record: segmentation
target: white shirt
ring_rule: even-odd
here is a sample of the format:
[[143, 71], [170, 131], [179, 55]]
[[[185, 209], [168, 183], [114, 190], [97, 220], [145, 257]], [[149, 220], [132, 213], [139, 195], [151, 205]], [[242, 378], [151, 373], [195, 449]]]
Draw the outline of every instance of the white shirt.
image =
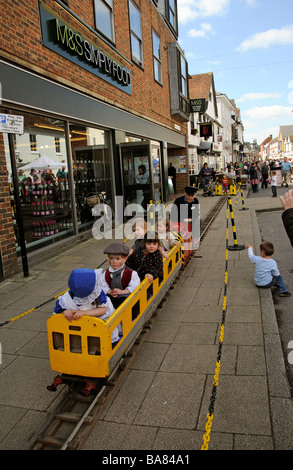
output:
[[[132, 271], [132, 275], [129, 283], [126, 289], [128, 289], [130, 293], [131, 293], [137, 288], [141, 281], [136, 271]], [[102, 273], [102, 288], [105, 293], [106, 293], [111, 289], [106, 281], [105, 277], [105, 273], [106, 272]], [[112, 279], [111, 273], [117, 271], [110, 267], [109, 268], [110, 276]], [[124, 268], [122, 272], [121, 270], [121, 279], [122, 277], [124, 272]], [[125, 269], [125, 264], [124, 267]]]

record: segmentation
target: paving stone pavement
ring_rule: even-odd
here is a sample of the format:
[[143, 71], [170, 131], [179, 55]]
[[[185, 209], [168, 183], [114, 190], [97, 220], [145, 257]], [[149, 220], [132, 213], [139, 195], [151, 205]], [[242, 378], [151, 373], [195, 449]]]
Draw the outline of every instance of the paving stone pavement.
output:
[[[148, 336], [111, 401], [83, 446], [83, 450], [201, 450], [216, 365], [223, 306], [226, 240], [226, 207], [223, 208], [201, 243], [195, 256], [182, 273], [159, 314]], [[272, 298], [270, 290], [260, 290], [253, 284], [253, 267], [248, 259], [247, 250], [228, 252], [228, 274], [227, 307], [221, 363], [209, 450], [275, 450], [292, 449], [293, 443], [292, 427], [293, 423], [292, 402], [286, 375]], [[2, 348], [2, 363], [0, 367], [0, 449], [23, 449], [30, 434], [40, 426], [50, 410], [55, 407], [63, 392], [52, 394], [45, 389], [54, 376], [49, 364], [46, 333], [46, 321], [52, 310], [54, 301], [0, 329], [0, 341]], [[39, 260], [30, 270], [30, 278], [23, 278], [21, 273], [0, 284], [0, 323], [15, 316], [65, 290], [69, 272], [76, 267], [95, 267], [104, 260], [103, 250], [110, 241], [90, 239], [69, 246], [60, 254]], [[261, 240], [255, 211], [267, 207], [268, 200], [265, 196], [246, 199], [247, 211], [240, 211], [240, 199], [234, 211], [238, 243], [250, 242], [257, 248]], [[208, 212], [217, 199], [200, 197], [202, 217]], [[280, 200], [270, 200], [270, 205], [280, 209]], [[229, 220], [229, 244], [233, 244], [232, 228]]]

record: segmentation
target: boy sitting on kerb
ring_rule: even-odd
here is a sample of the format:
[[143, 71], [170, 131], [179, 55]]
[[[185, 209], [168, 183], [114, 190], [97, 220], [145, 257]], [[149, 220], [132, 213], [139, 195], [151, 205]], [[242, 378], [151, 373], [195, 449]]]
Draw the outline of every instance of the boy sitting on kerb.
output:
[[278, 288], [280, 298], [281, 297], [288, 297], [292, 295], [288, 290], [286, 286], [285, 282], [279, 271], [276, 261], [271, 258], [274, 252], [274, 245], [270, 242], [264, 242], [260, 244], [260, 256], [255, 256], [253, 253], [253, 249], [251, 245], [247, 244], [245, 245], [248, 250], [248, 255], [251, 262], [255, 264], [255, 269], [254, 278], [256, 286], [263, 288], [268, 288], [274, 286]]
[[103, 252], [108, 255], [109, 261], [109, 268], [102, 274], [102, 287], [104, 291], [110, 299], [115, 309], [119, 307], [126, 297], [136, 289], [140, 283], [140, 279], [136, 271], [134, 271], [125, 265], [125, 263], [129, 254], [129, 247], [121, 243], [111, 243]]
[[[111, 316], [114, 311], [114, 308], [110, 300], [103, 290], [102, 283], [102, 269], [95, 270], [93, 269], [74, 269], [70, 275], [68, 281], [69, 290], [57, 298], [56, 304], [53, 310], [53, 314], [63, 314], [69, 322], [80, 319], [83, 316], [91, 316], [98, 317], [104, 321]], [[118, 328], [115, 328], [112, 333], [112, 343], [119, 341]]]

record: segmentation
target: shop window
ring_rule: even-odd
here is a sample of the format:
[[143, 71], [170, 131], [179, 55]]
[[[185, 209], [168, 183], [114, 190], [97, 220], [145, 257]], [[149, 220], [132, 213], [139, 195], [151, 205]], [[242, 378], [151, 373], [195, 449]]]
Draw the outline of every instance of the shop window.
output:
[[131, 44], [132, 60], [137, 63], [141, 66], [143, 65], [142, 38], [141, 21], [141, 13], [133, 2], [129, 0], [129, 8], [130, 24], [131, 40]]
[[112, 192], [111, 179], [109, 132], [102, 130], [89, 127], [82, 125], [70, 124], [70, 139], [72, 152], [73, 166], [73, 173], [77, 211], [77, 219], [79, 231], [87, 229], [91, 227], [96, 217], [94, 208], [96, 204], [104, 202], [110, 207], [112, 206], [111, 197]]
[[95, 20], [96, 28], [101, 32], [108, 38], [113, 42], [115, 41], [114, 28], [113, 0], [95, 0], [94, 2], [95, 16]]
[[[64, 122], [57, 119], [51, 119], [47, 117], [28, 113], [23, 113], [12, 110], [12, 113], [24, 116], [24, 135], [14, 135], [14, 143], [20, 195], [20, 208], [16, 207], [13, 194], [14, 192], [8, 140], [7, 134], [3, 134], [4, 140], [6, 162], [10, 187], [12, 210], [12, 214], [14, 221], [15, 238], [17, 252], [20, 252], [18, 226], [16, 222], [17, 210], [22, 216], [27, 252], [51, 243], [73, 233], [72, 215], [67, 170], [67, 155], [66, 151]], [[56, 154], [56, 142], [58, 142], [58, 154]]]

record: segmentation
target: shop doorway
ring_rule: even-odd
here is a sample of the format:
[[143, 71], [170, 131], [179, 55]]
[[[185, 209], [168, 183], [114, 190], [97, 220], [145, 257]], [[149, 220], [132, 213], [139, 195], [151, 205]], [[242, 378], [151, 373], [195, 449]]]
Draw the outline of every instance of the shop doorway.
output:
[[132, 204], [139, 204], [146, 212], [148, 204], [152, 201], [157, 203], [161, 202], [162, 187], [161, 170], [161, 160], [160, 143], [152, 141], [142, 141], [138, 142], [121, 143], [119, 146], [120, 160], [122, 175], [122, 182], [124, 202], [125, 206]]

